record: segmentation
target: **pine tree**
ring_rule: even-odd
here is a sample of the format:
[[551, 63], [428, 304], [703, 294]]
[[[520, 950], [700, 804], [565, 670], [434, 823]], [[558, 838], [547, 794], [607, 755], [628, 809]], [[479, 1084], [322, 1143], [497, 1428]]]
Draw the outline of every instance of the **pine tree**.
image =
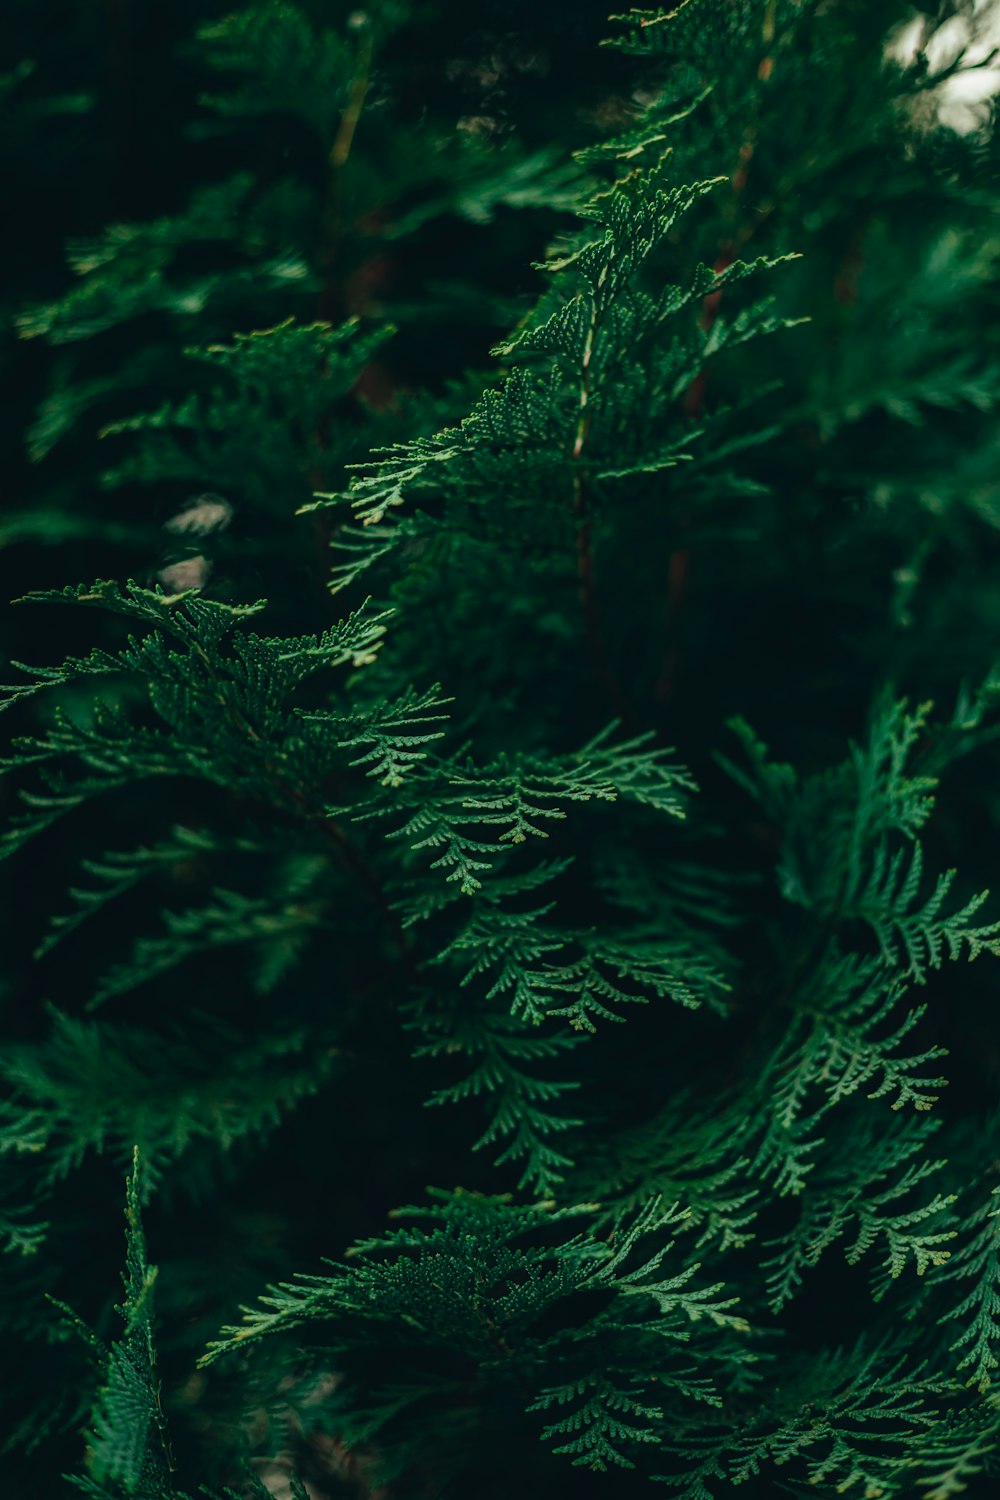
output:
[[[697, 0], [614, 18], [398, 5], [367, 9], [263, 0], [231, 15], [193, 2], [175, 60], [135, 55], [180, 87], [168, 124], [182, 156], [136, 217], [65, 224], [71, 277], [19, 260], [8, 367], [24, 385], [19, 499], [2, 524], [21, 600], [9, 616], [6, 856], [11, 895], [0, 1104], [5, 1426], [20, 1488], [114, 1500], [603, 1495], [905, 1497], [989, 1496], [1000, 1468], [996, 1047], [990, 998], [1000, 914], [988, 892], [1000, 682], [996, 599], [997, 135], [992, 105], [956, 130], [941, 101], [976, 56], [948, 49], [976, 9], [888, 0]], [[100, 154], [103, 99], [66, 92], [66, 58], [23, 22], [38, 55], [7, 75], [8, 129], [29, 165], [50, 150], [48, 123], [75, 109]], [[127, 1171], [125, 1300], [112, 1308], [121, 1174]]]

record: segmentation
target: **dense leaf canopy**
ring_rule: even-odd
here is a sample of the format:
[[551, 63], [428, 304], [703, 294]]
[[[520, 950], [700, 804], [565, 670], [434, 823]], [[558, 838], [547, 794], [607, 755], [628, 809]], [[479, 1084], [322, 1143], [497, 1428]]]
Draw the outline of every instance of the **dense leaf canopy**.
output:
[[[3, 1437], [14, 1491], [101, 1499], [532, 1500], [667, 1492], [681, 1500], [988, 1498], [1000, 1477], [1000, 1123], [995, 1002], [1000, 906], [989, 892], [1000, 806], [999, 140], [993, 103], [955, 108], [985, 57], [972, 0], [700, 0], [608, 18], [601, 7], [259, 0], [243, 8], [56, 5], [52, 17], [15, 0], [0, 103], [12, 228], [5, 290], [9, 501], [0, 520], [5, 709], [0, 1221]], [[125, 1297], [113, 1304], [125, 1175]]]

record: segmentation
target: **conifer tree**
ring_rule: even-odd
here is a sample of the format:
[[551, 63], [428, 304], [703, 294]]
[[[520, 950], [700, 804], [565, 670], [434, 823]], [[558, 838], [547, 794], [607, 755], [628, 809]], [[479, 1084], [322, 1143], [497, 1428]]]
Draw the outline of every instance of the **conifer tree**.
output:
[[[80, 185], [13, 266], [13, 331], [3, 349], [24, 431], [3, 536], [11, 579], [4, 835], [9, 910], [0, 1103], [4, 1435], [19, 1490], [120, 1500], [623, 1496], [661, 1490], [685, 1500], [775, 1495], [987, 1500], [1000, 1474], [997, 1040], [992, 1005], [1000, 910], [990, 895], [1000, 681], [997, 597], [997, 132], [991, 103], [958, 129], [944, 106], [950, 84], [976, 67], [977, 6], [896, 0], [686, 0], [665, 12], [500, 8], [264, 0], [232, 13], [190, 0], [165, 58], [133, 32], [131, 65], [151, 68], [168, 114], [138, 108], [153, 154], [176, 148], [162, 183], [100, 187], [101, 229]], [[87, 173], [125, 127], [97, 65], [105, 35], [84, 27], [85, 89], [58, 44], [18, 16], [26, 53], [6, 76], [3, 103], [24, 193], [73, 116]], [[113, 1306], [125, 1174], [124, 1299]], [[45, 258], [66, 238], [68, 275]]]

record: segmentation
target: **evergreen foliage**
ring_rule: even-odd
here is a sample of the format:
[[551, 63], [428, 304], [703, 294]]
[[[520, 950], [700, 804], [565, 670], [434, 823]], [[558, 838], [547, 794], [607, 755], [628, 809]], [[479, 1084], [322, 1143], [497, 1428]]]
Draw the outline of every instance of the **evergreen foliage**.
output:
[[[947, 45], [978, 8], [892, 0], [684, 0], [668, 12], [498, 8], [264, 0], [233, 12], [191, 0], [157, 33], [129, 34], [127, 68], [155, 80], [123, 186], [77, 184], [12, 258], [6, 366], [21, 434], [0, 545], [17, 605], [6, 622], [4, 1047], [0, 1056], [3, 1438], [18, 1492], [127, 1500], [621, 1496], [664, 1490], [682, 1500], [801, 1496], [987, 1500], [1000, 1476], [1000, 1251], [993, 960], [1000, 951], [1000, 911], [989, 893], [1000, 697], [996, 109], [956, 130], [942, 92], [974, 62]], [[78, 16], [78, 63], [21, 7], [0, 104], [28, 189], [56, 150], [91, 171], [126, 127], [95, 23]], [[112, 1308], [119, 1184], [127, 1170], [124, 1302]]]

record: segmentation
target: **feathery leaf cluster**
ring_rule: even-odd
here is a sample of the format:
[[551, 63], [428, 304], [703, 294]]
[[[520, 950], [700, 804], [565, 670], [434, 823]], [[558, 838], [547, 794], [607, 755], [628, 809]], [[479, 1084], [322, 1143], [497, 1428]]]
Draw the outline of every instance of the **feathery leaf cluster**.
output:
[[[169, 127], [198, 147], [140, 213], [70, 224], [69, 278], [24, 269], [10, 367], [25, 371], [23, 496], [0, 526], [21, 599], [7, 629], [4, 867], [12, 900], [0, 1080], [1, 1225], [6, 1427], [31, 1491], [141, 1500], [627, 1496], [658, 1485], [681, 1500], [773, 1495], [986, 1500], [1000, 1470], [996, 1041], [991, 998], [1000, 916], [989, 890], [997, 740], [997, 133], [992, 112], [962, 132], [947, 121], [945, 90], [972, 65], [941, 50], [977, 10], [855, 0], [687, 0], [670, 10], [543, 19], [516, 5], [472, 32], [460, 7], [263, 0], [229, 14], [191, 0], [189, 36], [171, 68], [189, 91]], [[36, 143], [46, 92], [22, 66], [3, 90], [14, 135]], [[114, 1197], [127, 1169], [125, 1302], [112, 1312]]]

